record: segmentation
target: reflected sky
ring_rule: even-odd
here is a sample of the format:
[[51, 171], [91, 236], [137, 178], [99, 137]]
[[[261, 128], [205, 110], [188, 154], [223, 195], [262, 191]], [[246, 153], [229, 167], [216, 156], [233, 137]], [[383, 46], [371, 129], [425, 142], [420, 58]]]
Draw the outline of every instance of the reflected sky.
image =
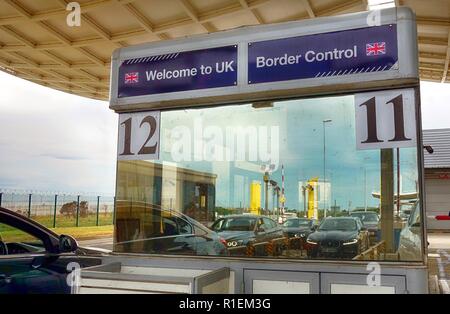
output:
[[[271, 174], [271, 179], [281, 185], [281, 164], [285, 170], [285, 184], [286, 206], [292, 209], [303, 209], [303, 203], [300, 185], [316, 176], [321, 182], [324, 177], [324, 120], [333, 120], [325, 124], [325, 177], [330, 187], [326, 197], [328, 206], [335, 203], [343, 209], [361, 207], [367, 202], [367, 206], [378, 206], [379, 201], [370, 194], [380, 190], [380, 150], [356, 150], [354, 96], [346, 96], [283, 101], [259, 108], [255, 108], [250, 105], [239, 105], [202, 109], [178, 110], [163, 112], [161, 116], [161, 160], [168, 162], [176, 161], [179, 167], [216, 174], [216, 206], [231, 207], [249, 207], [249, 184], [256, 179], [263, 184], [261, 165], [273, 163], [277, 166]], [[401, 149], [401, 184], [403, 193], [416, 191], [417, 172], [415, 148]], [[221, 161], [226, 157], [225, 150], [237, 142], [228, 141], [229, 131], [249, 127], [259, 131], [247, 137], [246, 149], [247, 153], [245, 162], [233, 156], [232, 161]], [[267, 142], [278, 143], [279, 147], [269, 147], [272, 157], [272, 162], [261, 160], [263, 156], [258, 154], [258, 160], [250, 160], [249, 151], [253, 151], [255, 146], [261, 147], [261, 138], [267, 138]], [[196, 161], [195, 158], [206, 157], [198, 152], [208, 146], [213, 148], [215, 161]], [[174, 158], [173, 152], [175, 145], [183, 154], [185, 160]], [[272, 191], [269, 191], [269, 208], [272, 204]], [[271, 133], [271, 127], [277, 127], [278, 131]], [[263, 133], [259, 132], [263, 126], [267, 127]], [[264, 206], [263, 194], [260, 203]], [[274, 150], [280, 153], [274, 155]]]

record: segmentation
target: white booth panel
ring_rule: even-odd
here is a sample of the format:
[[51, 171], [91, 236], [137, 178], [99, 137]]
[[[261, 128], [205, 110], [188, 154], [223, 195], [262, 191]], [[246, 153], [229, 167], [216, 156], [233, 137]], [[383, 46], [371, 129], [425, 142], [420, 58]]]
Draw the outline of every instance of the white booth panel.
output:
[[389, 286], [374, 286], [362, 285], [340, 284], [331, 284], [331, 294], [395, 294], [395, 287]]
[[308, 282], [300, 282], [284, 281], [262, 280], [253, 280], [253, 293], [256, 294], [310, 294], [310, 288], [311, 284]]
[[405, 276], [385, 275], [380, 275], [379, 285], [373, 286], [368, 284], [368, 274], [321, 273], [321, 293], [326, 294], [400, 294], [407, 293], [406, 286], [406, 280]]
[[311, 272], [288, 271], [266, 270], [252, 270], [244, 269], [244, 287], [245, 293], [250, 294], [315, 294], [319, 293], [319, 273]]

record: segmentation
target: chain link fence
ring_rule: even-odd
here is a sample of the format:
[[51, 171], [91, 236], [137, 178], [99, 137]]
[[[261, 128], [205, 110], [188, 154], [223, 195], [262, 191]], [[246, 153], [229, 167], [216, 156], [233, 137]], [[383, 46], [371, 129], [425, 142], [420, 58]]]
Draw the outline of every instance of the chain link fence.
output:
[[16, 191], [0, 190], [0, 207], [6, 208], [20, 214], [30, 218], [50, 228], [61, 227], [79, 227], [92, 226], [113, 225], [115, 216], [115, 197], [110, 196], [81, 195], [66, 193], [55, 193]]

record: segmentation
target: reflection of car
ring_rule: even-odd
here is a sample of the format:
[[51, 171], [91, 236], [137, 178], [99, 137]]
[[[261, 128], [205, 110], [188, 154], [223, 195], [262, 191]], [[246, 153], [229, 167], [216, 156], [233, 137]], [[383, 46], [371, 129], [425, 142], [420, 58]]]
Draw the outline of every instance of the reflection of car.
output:
[[286, 220], [293, 218], [296, 218], [297, 217], [297, 213], [287, 212], [285, 213], [280, 216], [279, 215], [278, 222], [279, 224], [283, 224]]
[[[225, 241], [215, 233], [199, 222], [177, 211], [164, 210], [156, 207], [152, 207], [151, 215], [148, 216], [148, 221], [152, 222], [153, 226], [140, 232], [138, 228], [132, 239], [117, 239], [115, 246], [115, 251], [123, 252], [140, 250], [142, 253], [163, 254], [205, 255], [228, 255]], [[122, 222], [119, 218], [115, 223], [127, 223], [126, 219]], [[134, 247], [131, 251], [129, 247]]]
[[0, 207], [0, 294], [13, 293], [70, 293], [70, 288], [67, 284], [66, 278], [68, 273], [67, 265], [72, 262], [76, 262], [82, 268], [101, 264], [101, 259], [94, 255], [101, 255], [102, 251], [91, 249], [79, 248], [76, 241], [69, 236], [63, 235], [59, 236], [40, 224], [19, 214]]
[[265, 216], [253, 215], [232, 215], [221, 218], [214, 222], [212, 229], [227, 241], [227, 245], [229, 248], [248, 245], [272, 240], [272, 239], [279, 238], [283, 236], [282, 228], [273, 220]]
[[307, 241], [307, 248], [308, 256], [313, 257], [321, 256], [324, 257], [346, 257], [351, 258], [359, 254], [364, 250], [368, 248], [368, 234], [366, 229], [359, 218], [353, 217], [329, 217], [324, 219], [317, 230], [308, 236]]
[[377, 213], [369, 211], [355, 211], [350, 213], [350, 216], [360, 218], [364, 225], [367, 229], [369, 233], [370, 236], [374, 236], [378, 233], [379, 229], [379, 221], [380, 219]]
[[303, 218], [291, 218], [286, 220], [282, 226], [284, 235], [289, 238], [298, 238], [302, 239], [304, 243], [309, 235], [316, 230], [317, 226], [317, 221], [313, 219]]
[[411, 212], [414, 208], [415, 204], [402, 204], [399, 215], [399, 218], [404, 221], [406, 221], [409, 219]]
[[422, 243], [421, 228], [422, 230], [420, 215], [420, 207], [418, 201], [413, 208], [409, 217], [406, 227], [402, 230], [400, 234], [399, 247], [398, 251], [400, 260], [409, 261], [420, 261], [422, 258]]

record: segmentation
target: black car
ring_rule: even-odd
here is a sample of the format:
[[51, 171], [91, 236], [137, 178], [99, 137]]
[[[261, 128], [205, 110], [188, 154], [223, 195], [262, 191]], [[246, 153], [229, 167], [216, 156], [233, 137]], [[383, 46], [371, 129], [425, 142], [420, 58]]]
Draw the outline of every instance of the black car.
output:
[[[267, 217], [258, 215], [232, 215], [217, 219], [211, 228], [226, 240], [228, 248], [230, 249], [268, 241], [283, 237], [283, 230], [275, 221]], [[257, 252], [257, 254], [265, 254], [262, 252]]]
[[58, 235], [36, 222], [10, 210], [0, 207], [0, 294], [15, 293], [46, 293], [70, 293], [71, 287], [67, 282], [67, 276], [73, 269], [68, 269], [69, 263], [74, 262], [81, 268], [101, 264], [101, 258], [102, 252], [91, 249], [79, 248], [77, 242], [72, 237], [65, 235]]
[[348, 258], [352, 258], [368, 248], [368, 232], [359, 218], [355, 217], [329, 217], [324, 219], [316, 231], [308, 236], [307, 241], [307, 251], [309, 257], [325, 257]]
[[282, 226], [284, 235], [289, 238], [296, 238], [301, 239], [302, 243], [305, 243], [308, 236], [317, 229], [317, 222], [315, 219], [301, 218], [289, 218], [284, 222]]
[[364, 225], [367, 229], [369, 233], [369, 236], [374, 237], [378, 236], [379, 230], [379, 221], [380, 219], [377, 213], [369, 211], [353, 211], [355, 212], [350, 212], [350, 216], [360, 218]]

